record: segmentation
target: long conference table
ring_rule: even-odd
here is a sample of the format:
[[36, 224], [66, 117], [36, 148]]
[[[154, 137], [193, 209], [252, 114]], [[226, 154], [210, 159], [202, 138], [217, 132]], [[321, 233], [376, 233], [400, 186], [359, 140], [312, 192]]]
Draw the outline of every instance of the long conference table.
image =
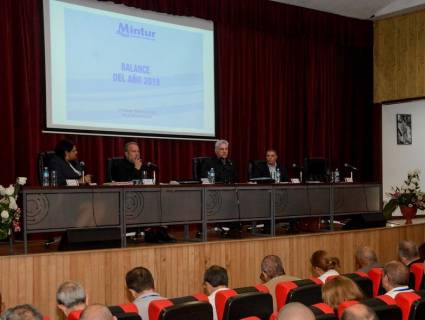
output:
[[126, 232], [127, 228], [164, 225], [182, 225], [201, 224], [202, 240], [207, 241], [207, 225], [211, 223], [228, 222], [260, 221], [269, 222], [271, 227], [270, 235], [274, 237], [276, 224], [280, 219], [325, 216], [332, 220], [335, 216], [382, 212], [382, 189], [380, 184], [373, 183], [355, 184], [350, 183], [332, 184], [276, 184], [266, 185], [245, 183], [229, 185], [172, 185], [168, 184], [154, 185], [75, 187], [24, 187], [23, 192], [24, 233], [25, 253], [27, 253], [28, 234], [62, 231], [70, 229], [91, 228], [119, 228], [121, 237], [121, 246], [126, 247]]

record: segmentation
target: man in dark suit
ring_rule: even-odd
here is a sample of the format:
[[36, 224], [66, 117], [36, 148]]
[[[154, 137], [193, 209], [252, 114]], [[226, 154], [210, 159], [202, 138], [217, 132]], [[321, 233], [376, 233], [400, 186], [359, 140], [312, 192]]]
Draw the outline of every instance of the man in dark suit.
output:
[[138, 180], [146, 178], [153, 178], [153, 173], [154, 169], [152, 165], [143, 164], [140, 154], [140, 150], [138, 144], [135, 142], [129, 142], [125, 144], [124, 150], [125, 152], [125, 157], [121, 159], [116, 159], [112, 164], [111, 171], [111, 175], [112, 181], [127, 181]]
[[215, 144], [215, 150], [216, 156], [205, 160], [202, 166], [201, 173], [202, 178], [208, 178], [208, 173], [213, 167], [215, 175], [215, 181], [221, 183], [233, 183], [237, 182], [237, 174], [235, 168], [232, 161], [228, 158], [229, 150], [229, 145], [228, 141], [224, 140], [218, 140]]
[[272, 149], [268, 149], [266, 153], [266, 161], [259, 161], [255, 162], [252, 169], [251, 178], [269, 177], [274, 179], [278, 168], [280, 172], [280, 181], [288, 181], [288, 175], [286, 167], [278, 162], [277, 163], [278, 156], [276, 150]]

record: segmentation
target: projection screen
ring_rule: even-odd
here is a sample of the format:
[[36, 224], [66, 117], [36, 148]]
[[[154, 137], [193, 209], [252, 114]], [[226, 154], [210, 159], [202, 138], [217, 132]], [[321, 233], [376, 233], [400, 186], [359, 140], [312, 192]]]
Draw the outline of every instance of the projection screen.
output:
[[46, 132], [65, 132], [107, 135], [172, 137], [209, 139], [216, 137], [214, 67], [214, 30], [212, 22], [196, 18], [175, 16], [147, 11], [106, 2], [75, 0], [43, 0], [46, 83]]

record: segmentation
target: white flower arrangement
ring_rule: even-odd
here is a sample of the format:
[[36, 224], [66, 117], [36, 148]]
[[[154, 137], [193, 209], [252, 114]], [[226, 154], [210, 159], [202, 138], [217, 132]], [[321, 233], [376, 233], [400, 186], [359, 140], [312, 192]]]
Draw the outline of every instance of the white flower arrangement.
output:
[[386, 193], [386, 195], [389, 199], [389, 200], [384, 207], [383, 212], [385, 217], [388, 219], [391, 217], [392, 213], [396, 208], [400, 206], [415, 207], [420, 210], [425, 210], [425, 195], [420, 189], [419, 183], [420, 179], [419, 177], [420, 173], [420, 169], [409, 170], [406, 181], [404, 179], [404, 184], [399, 187], [392, 187], [390, 192]]
[[19, 232], [21, 229], [20, 225], [21, 211], [17, 204], [18, 195], [21, 187], [26, 184], [27, 178], [25, 177], [18, 177], [15, 184], [10, 186], [6, 188], [0, 185], [0, 239], [4, 239], [8, 237], [12, 232]]

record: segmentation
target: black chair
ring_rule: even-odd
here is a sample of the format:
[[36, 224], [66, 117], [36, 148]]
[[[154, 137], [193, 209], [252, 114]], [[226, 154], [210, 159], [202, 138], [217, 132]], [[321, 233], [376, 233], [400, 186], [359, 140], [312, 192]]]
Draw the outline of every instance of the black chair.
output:
[[208, 302], [208, 298], [203, 295], [199, 296], [189, 296], [170, 299], [156, 300], [151, 302], [149, 306], [149, 318], [152, 320], [175, 320], [198, 319], [213, 320], [213, 312], [211, 304]]
[[258, 170], [259, 165], [264, 164], [265, 164], [265, 161], [263, 160], [250, 160], [248, 166], [248, 180], [256, 178], [259, 178], [259, 168]]
[[313, 313], [315, 317], [316, 320], [337, 320], [337, 317], [332, 308], [332, 307], [324, 303], [320, 303], [310, 306], [309, 308]]
[[112, 169], [116, 161], [124, 159], [121, 157], [110, 157], [112, 158], [107, 158], [106, 167], [106, 178], [108, 182], [109, 182], [113, 181], [112, 176]]
[[215, 301], [216, 303], [217, 314], [219, 318], [222, 314], [222, 320], [226, 320], [241, 319], [251, 317], [255, 317], [262, 320], [268, 320], [273, 312], [273, 305], [272, 296], [268, 293], [267, 288], [261, 285], [258, 285], [254, 287], [248, 287], [224, 290], [217, 293]]
[[372, 281], [368, 276], [366, 273], [359, 272], [357, 273], [356, 273], [342, 274], [354, 281], [363, 293], [366, 298], [369, 298], [373, 297], [373, 285]]
[[202, 176], [202, 167], [205, 161], [211, 157], [195, 157], [193, 158], [192, 159], [192, 176], [193, 180], [197, 180], [200, 181]]
[[298, 302], [302, 303], [307, 306], [323, 302], [322, 299], [321, 290], [322, 286], [321, 281], [315, 278], [307, 279], [293, 281], [281, 282], [276, 285], [276, 300], [278, 309], [280, 309], [286, 304], [292, 302]]
[[364, 300], [360, 303], [367, 305], [373, 310], [374, 310], [380, 320], [402, 320], [402, 311], [395, 302], [395, 300], [390, 297], [385, 295], [382, 295], [375, 298]]
[[327, 173], [328, 168], [327, 166], [327, 162], [325, 158], [317, 157], [313, 157], [309, 158], [305, 158], [304, 161], [304, 180], [307, 181], [316, 181], [325, 182], [328, 180]]
[[47, 151], [43, 152], [40, 152], [38, 155], [37, 161], [38, 175], [39, 184], [42, 185], [43, 175], [43, 171], [45, 167], [49, 167], [49, 163], [51, 159], [55, 154], [55, 152], [53, 151]]
[[413, 292], [402, 292], [397, 295], [395, 299], [397, 304], [401, 308], [403, 315], [403, 319], [412, 320], [420, 320], [425, 319], [425, 291], [421, 291]]

